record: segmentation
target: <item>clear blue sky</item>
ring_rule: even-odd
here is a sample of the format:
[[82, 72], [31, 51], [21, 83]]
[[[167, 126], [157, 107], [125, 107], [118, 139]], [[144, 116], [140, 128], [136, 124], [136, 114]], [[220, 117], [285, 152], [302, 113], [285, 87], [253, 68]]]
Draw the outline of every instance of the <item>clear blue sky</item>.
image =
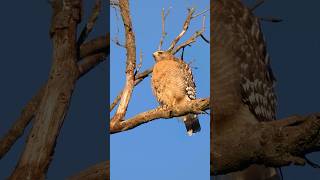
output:
[[[182, 179], [186, 180], [197, 179], [209, 179], [210, 158], [209, 115], [200, 115], [200, 121], [202, 128], [201, 132], [191, 137], [187, 136], [184, 124], [176, 118], [170, 119], [161, 119], [148, 123], [126, 132], [115, 134], [110, 136], [111, 150], [111, 179], [116, 180], [132, 179], [147, 180], [175, 180]], [[161, 9], [171, 7], [170, 13], [166, 22], [166, 30], [168, 34], [163, 47], [166, 49], [173, 38], [180, 33], [183, 23], [187, 13], [187, 8], [195, 7], [198, 12], [209, 8], [209, 0], [203, 1], [197, 1], [178, 0], [174, 1], [130, 1], [133, 25], [133, 29], [136, 35], [137, 56], [141, 50], [143, 53], [143, 62], [142, 71], [153, 66], [154, 62], [151, 54], [157, 49], [161, 34]], [[188, 62], [193, 61], [192, 65], [198, 69], [193, 69], [198, 92], [198, 97], [209, 97], [209, 84], [210, 80], [209, 75], [210, 70], [209, 61], [209, 45], [200, 38], [192, 46], [185, 49], [184, 59]], [[114, 99], [122, 88], [124, 87], [125, 49], [111, 43], [110, 69], [111, 73], [110, 80], [110, 102]], [[135, 88], [133, 94], [126, 117], [131, 117], [139, 113], [159, 106], [152, 94], [149, 77]], [[118, 21], [114, 9], [111, 9], [111, 38], [118, 36], [120, 38], [120, 42], [124, 42], [123, 28], [120, 13], [118, 12]], [[202, 21], [201, 16], [193, 20], [186, 36], [180, 41], [182, 42], [193, 33], [201, 28]], [[205, 35], [209, 39], [209, 11], [206, 15], [206, 23], [207, 29]], [[117, 35], [117, 26], [118, 26], [121, 32]], [[177, 56], [181, 56], [178, 52]]]

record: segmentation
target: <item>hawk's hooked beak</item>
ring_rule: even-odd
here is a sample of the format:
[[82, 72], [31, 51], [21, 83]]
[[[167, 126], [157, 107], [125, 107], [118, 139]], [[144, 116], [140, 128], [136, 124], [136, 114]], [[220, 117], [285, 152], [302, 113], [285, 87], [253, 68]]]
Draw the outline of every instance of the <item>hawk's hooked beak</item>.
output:
[[158, 53], [156, 52], [154, 52], [153, 55], [154, 59]]

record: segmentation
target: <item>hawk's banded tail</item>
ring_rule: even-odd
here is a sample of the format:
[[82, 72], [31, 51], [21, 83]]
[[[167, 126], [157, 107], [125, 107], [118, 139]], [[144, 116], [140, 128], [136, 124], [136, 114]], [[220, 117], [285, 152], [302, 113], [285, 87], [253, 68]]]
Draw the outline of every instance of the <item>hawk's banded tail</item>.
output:
[[187, 115], [182, 117], [188, 134], [190, 136], [194, 133], [198, 132], [202, 129], [201, 128], [198, 118], [196, 114], [189, 114]]

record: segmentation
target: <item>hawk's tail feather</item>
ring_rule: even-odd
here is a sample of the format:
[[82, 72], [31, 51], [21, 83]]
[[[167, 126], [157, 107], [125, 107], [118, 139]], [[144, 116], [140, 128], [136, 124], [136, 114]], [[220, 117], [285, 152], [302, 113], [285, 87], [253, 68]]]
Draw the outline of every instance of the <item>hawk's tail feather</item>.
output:
[[201, 128], [198, 118], [196, 114], [189, 114], [185, 116], [184, 115], [183, 119], [188, 135], [190, 136], [194, 133], [198, 132], [202, 129]]

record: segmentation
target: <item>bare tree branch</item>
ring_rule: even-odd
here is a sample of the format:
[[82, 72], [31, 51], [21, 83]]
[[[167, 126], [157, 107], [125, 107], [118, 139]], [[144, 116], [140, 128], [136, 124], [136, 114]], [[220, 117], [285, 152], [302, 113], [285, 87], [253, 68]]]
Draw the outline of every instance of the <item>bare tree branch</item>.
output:
[[[138, 85], [143, 79], [149, 76], [152, 72], [152, 69], [154, 68], [149, 68], [151, 69], [146, 70], [143, 72], [136, 75], [135, 78], [134, 86]], [[122, 90], [114, 100], [112, 104], [110, 106], [110, 113], [119, 102], [122, 96], [123, 90]]]
[[120, 30], [118, 22], [120, 21], [120, 19], [118, 15], [118, 6], [113, 6], [113, 8], [115, 12], [116, 20], [115, 25], [117, 30], [116, 33], [115, 37], [111, 39], [114, 43], [120, 47], [125, 48], [125, 45], [124, 44], [120, 42], [119, 33], [120, 35]]
[[81, 32], [80, 36], [77, 43], [78, 45], [78, 47], [85, 41], [92, 30], [97, 20], [101, 10], [102, 2], [101, 0], [96, 0], [95, 4], [93, 8], [91, 16], [90, 16], [88, 21], [84, 28]]
[[39, 91], [26, 105], [23, 109], [20, 115], [20, 116], [15, 122], [8, 132], [1, 138], [0, 143], [0, 159], [8, 152], [17, 139], [21, 137], [24, 132], [24, 130], [27, 126], [34, 116], [34, 112], [38, 109], [39, 103], [42, 97], [44, 92], [45, 86], [43, 86]]
[[111, 134], [129, 130], [136, 127], [154, 120], [162, 118], [168, 119], [170, 118], [182, 116], [189, 113], [198, 113], [196, 114], [202, 113], [206, 110], [209, 109], [209, 98], [205, 99], [198, 99], [191, 101], [190, 102], [187, 106], [181, 107], [175, 107], [175, 109], [168, 109], [160, 106], [160, 107], [141, 113], [129, 119], [122, 121], [118, 124], [109, 129]]
[[[7, 133], [1, 138], [0, 143], [0, 159], [6, 154], [17, 140], [17, 139], [21, 137], [24, 132], [24, 130], [27, 126], [34, 116], [35, 111], [38, 109], [38, 106], [42, 98], [45, 88], [48, 84], [44, 84], [36, 94], [26, 105], [23, 109], [19, 118], [15, 122]], [[106, 37], [100, 37], [83, 44], [80, 49], [81, 50], [80, 54], [84, 59], [78, 62], [79, 69], [80, 73], [79, 78], [83, 76], [98, 64], [106, 59], [102, 57], [109, 55], [109, 32]], [[91, 55], [95, 53], [99, 54]]]
[[61, 7], [53, 6], [54, 16], [52, 20], [51, 33], [53, 44], [53, 64], [51, 68], [50, 77], [45, 88], [43, 96], [40, 102], [39, 107], [35, 114], [33, 126], [27, 140], [25, 148], [14, 171], [11, 175], [10, 179], [45, 179], [45, 175], [52, 158], [53, 152], [60, 129], [66, 116], [74, 86], [79, 74], [77, 63], [77, 58], [76, 35], [77, 25], [81, 20], [82, 3], [81, 0], [65, 0]]
[[[53, 15], [50, 33], [54, 45], [53, 58], [53, 64], [51, 68], [50, 77], [47, 82], [29, 102], [23, 110], [20, 116], [9, 131], [0, 141], [0, 159], [6, 154], [14, 143], [23, 133], [26, 126], [34, 118], [33, 126], [27, 140], [26, 146], [13, 173], [11, 175], [10, 179], [45, 179], [45, 175], [52, 158], [55, 143], [67, 112], [74, 86], [78, 78], [85, 74], [98, 64], [104, 60], [106, 55], [109, 54], [109, 35], [92, 40], [84, 44], [78, 49], [76, 46], [76, 34], [77, 24], [81, 21], [82, 4], [82, 0], [55, 0], [51, 2], [53, 10]], [[82, 44], [85, 40], [92, 29], [101, 8], [101, 0], [97, 0], [96, 4], [90, 19], [80, 37], [78, 43]], [[104, 166], [104, 173], [101, 177], [106, 177], [106, 166]], [[80, 49], [79, 56], [77, 55]]]
[[81, 61], [78, 65], [79, 70], [81, 75], [79, 76], [84, 75], [96, 66], [105, 60], [106, 60], [106, 53], [97, 53], [99, 54], [92, 55], [87, 57]]
[[264, 0], [256, 0], [255, 4], [250, 8], [249, 9], [250, 11], [254, 11], [256, 9], [266, 1]]
[[125, 45], [121, 43], [118, 37], [117, 36], [115, 37], [112, 39], [111, 38], [112, 42], [113, 42], [120, 47], [125, 48]]
[[279, 18], [275, 17], [259, 17], [258, 16], [259, 20], [264, 21], [276, 23], [282, 22], [283, 20]]
[[320, 150], [320, 113], [304, 117], [294, 116], [280, 120], [268, 122], [263, 122], [255, 124], [246, 124], [245, 127], [238, 127], [239, 131], [233, 133], [228, 135], [224, 134], [221, 136], [215, 136], [211, 143], [211, 147], [214, 147], [211, 153], [211, 175], [218, 175], [245, 169], [252, 164], [261, 164], [272, 167], [277, 167], [286, 166], [291, 164], [300, 165], [304, 165], [307, 161], [304, 159], [306, 154]]
[[172, 54], [175, 54], [176, 53], [181, 49], [187, 46], [196, 41], [196, 39], [204, 33], [205, 29], [205, 16], [203, 16], [202, 27], [202, 29], [196, 32], [186, 41], [173, 50], [172, 49]]
[[165, 23], [166, 17], [169, 15], [170, 11], [170, 7], [165, 13], [165, 9], [163, 7], [161, 14], [162, 30], [162, 36], [161, 36], [158, 48], [158, 50], [161, 50], [163, 42], [167, 34], [165, 30]]
[[94, 54], [105, 52], [109, 50], [110, 42], [110, 37], [109, 32], [106, 36], [102, 36], [91, 40], [85, 43], [80, 46], [80, 56], [79, 60], [81, 60], [81, 59]]
[[183, 28], [179, 35], [172, 41], [170, 46], [167, 51], [172, 51], [175, 47], [178, 42], [181, 38], [186, 32], [190, 24], [191, 18], [192, 20], [192, 15], [194, 14], [195, 10], [194, 8], [190, 8], [192, 9], [188, 9], [188, 14], [183, 26]]
[[195, 18], [208, 12], [209, 11], [209, 7], [208, 9], [206, 9], [203, 11], [191, 17], [194, 18]]
[[66, 179], [71, 180], [110, 180], [110, 170], [109, 172], [110, 166], [110, 162], [108, 161], [104, 161], [106, 162], [102, 162], [93, 166], [90, 166], [88, 169], [84, 170], [77, 174], [72, 176], [69, 178]]
[[115, 115], [113, 116], [111, 120], [110, 125], [111, 128], [117, 124], [122, 120], [126, 113], [128, 105], [130, 101], [132, 93], [134, 86], [134, 73], [136, 66], [136, 55], [135, 36], [133, 30], [132, 23], [130, 15], [129, 3], [128, 0], [121, 0], [123, 1], [119, 1], [119, 6], [125, 29], [126, 45], [127, 52], [126, 69], [126, 82], [118, 108]]

